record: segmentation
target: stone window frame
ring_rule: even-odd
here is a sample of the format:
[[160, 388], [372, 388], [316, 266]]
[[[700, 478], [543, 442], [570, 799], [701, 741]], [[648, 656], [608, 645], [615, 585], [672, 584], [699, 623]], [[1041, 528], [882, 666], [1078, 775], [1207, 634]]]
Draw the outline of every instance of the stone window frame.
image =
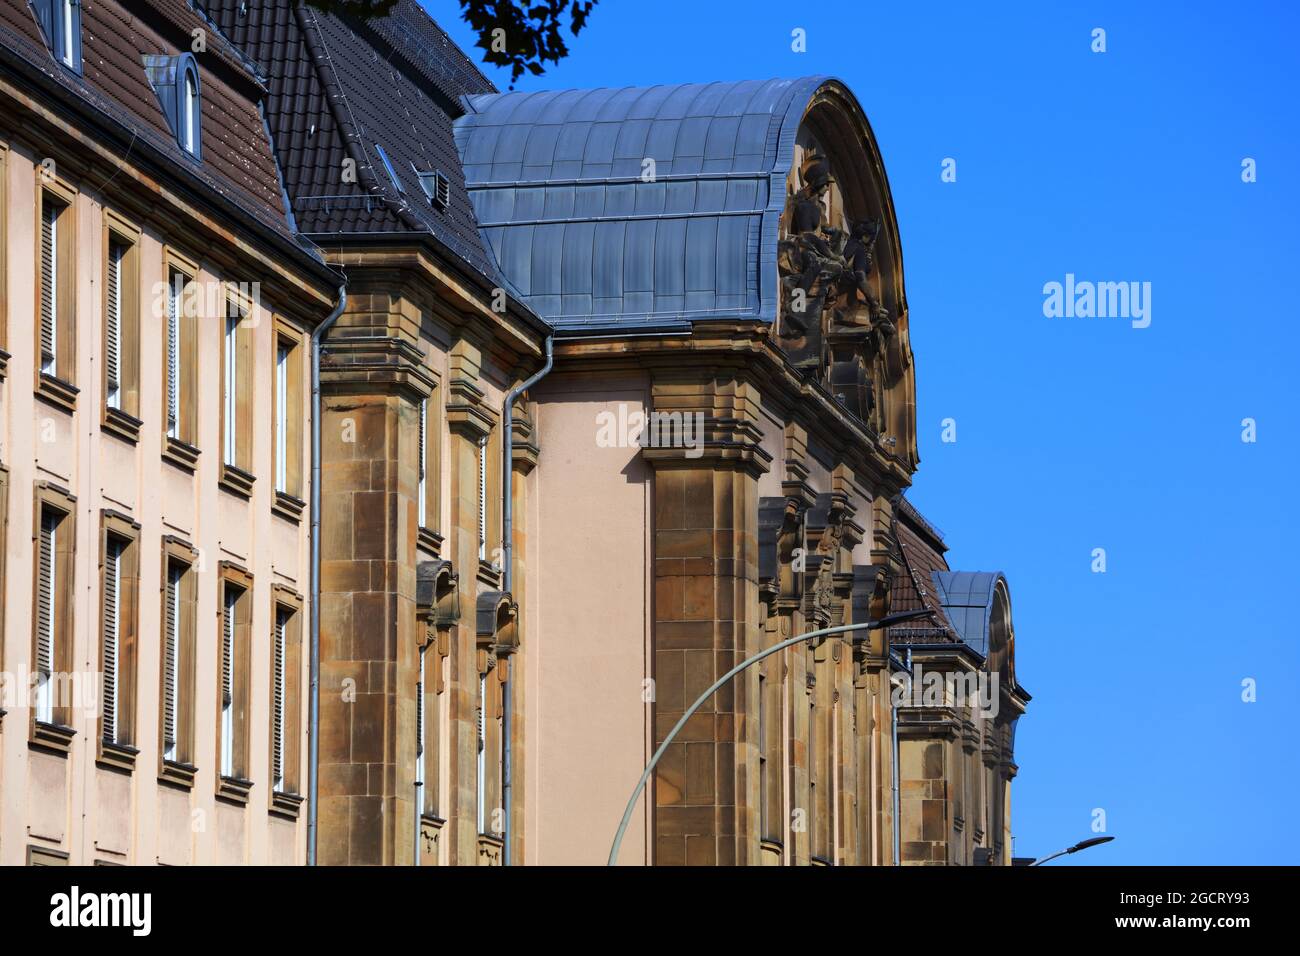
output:
[[[34, 488], [32, 543], [33, 564], [32, 587], [31, 670], [34, 675], [38, 658], [40, 590], [39, 560], [36, 555], [39, 548], [44, 516], [47, 510], [62, 515], [56, 528], [52, 606], [53, 621], [51, 675], [70, 675], [74, 658], [76, 575], [76, 498], [66, 489], [51, 482], [37, 481]], [[31, 707], [29, 725], [29, 745], [68, 756], [75, 731], [71, 725], [71, 704], [56, 697], [52, 709], [52, 721], [40, 721], [36, 706]], [[58, 692], [61, 683], [56, 681], [54, 693]]]
[[[75, 187], [58, 177], [49, 175], [44, 165], [37, 163], [35, 169], [36, 184], [34, 210], [34, 306], [33, 325], [36, 335], [34, 362], [34, 391], [38, 397], [70, 413], [74, 412], [79, 391], [76, 385], [77, 353], [77, 238], [78, 193]], [[44, 208], [47, 198], [63, 207], [56, 220], [57, 228], [53, 253], [55, 266], [54, 372], [45, 371], [41, 349], [44, 284], [42, 273]]]
[[[417, 430], [423, 425], [423, 434], [417, 437], [417, 448], [423, 448], [422, 459], [418, 462], [424, 477], [423, 499], [419, 498], [419, 471], [417, 471], [417, 512], [418, 544], [434, 555], [439, 555], [443, 538], [441, 531], [441, 506], [443, 426], [445, 422], [442, 405], [442, 392], [440, 376], [432, 368], [425, 368], [425, 372], [432, 378], [434, 383], [429, 395], [422, 399], [417, 409]], [[421, 507], [423, 511], [423, 520], [419, 519]]]
[[[303, 428], [308, 416], [304, 406], [304, 333], [277, 314], [273, 319], [272, 386], [272, 408], [273, 513], [293, 523], [298, 523], [305, 508], [304, 491]], [[278, 379], [279, 351], [287, 348], [286, 362], [285, 403], [287, 410], [285, 418], [285, 436], [281, 437], [279, 428], [280, 402]], [[285, 470], [284, 488], [280, 487], [279, 472], [280, 443], [284, 441]]]
[[[304, 798], [301, 793], [303, 780], [302, 767], [304, 729], [302, 723], [304, 631], [304, 600], [301, 594], [282, 584], [272, 586], [269, 673], [271, 677], [268, 729], [268, 810], [275, 815], [296, 820]], [[277, 621], [282, 611], [290, 614], [286, 629], [283, 667], [284, 685], [283, 699], [282, 758], [283, 783], [277, 788], [275, 784], [274, 765], [275, 732], [274, 687]]]
[[141, 425], [140, 410], [141, 329], [142, 299], [140, 287], [141, 228], [115, 211], [105, 207], [103, 214], [103, 291], [101, 333], [106, 353], [109, 327], [109, 258], [114, 244], [126, 245], [127, 249], [120, 266], [118, 276], [120, 325], [118, 331], [118, 405], [114, 408], [109, 401], [108, 362], [103, 363], [102, 379], [101, 428], [133, 444], [137, 442]]
[[115, 683], [118, 713], [126, 716], [117, 720], [115, 740], [105, 740], [102, 710], [97, 735], [96, 763], [128, 772], [133, 771], [138, 750], [138, 701], [140, 636], [139, 613], [141, 591], [140, 574], [140, 524], [127, 515], [107, 508], [101, 510], [99, 575], [100, 610], [98, 662], [101, 674], [106, 672], [103, 607], [110, 537], [124, 543], [117, 595], [119, 624], [116, 650], [119, 678]]
[[[200, 288], [196, 288], [201, 273], [197, 261], [170, 244], [163, 249], [163, 293], [158, 311], [162, 326], [161, 351], [163, 398], [161, 429], [163, 459], [192, 474], [200, 452], [197, 442], [198, 419], [197, 412], [198, 375], [197, 347], [200, 304], [203, 299]], [[169, 434], [168, 406], [171, 387], [169, 355], [171, 333], [169, 315], [176, 273], [187, 279], [179, 295], [178, 312], [177, 375], [178, 379], [176, 435]]]
[[[195, 765], [195, 718], [197, 619], [197, 578], [200, 555], [188, 542], [174, 535], [164, 535], [162, 542], [162, 559], [160, 581], [158, 763], [160, 781], [192, 790], [197, 769]], [[176, 753], [174, 758], [166, 758], [165, 721], [166, 669], [165, 628], [168, 583], [173, 563], [183, 568], [177, 600], [175, 695]]]
[[[253, 575], [236, 562], [221, 561], [218, 568], [218, 597], [216, 617], [215, 760], [216, 794], [218, 798], [243, 805], [247, 803], [252, 784], [250, 777], [251, 659], [255, 594]], [[231, 772], [226, 774], [224, 766], [225, 731], [223, 718], [226, 663], [224, 657], [228, 589], [238, 589], [231, 626], [233, 643], [230, 653], [231, 711]]]
[[[219, 432], [221, 443], [219, 484], [225, 490], [244, 499], [251, 497], [255, 477], [252, 471], [253, 447], [253, 409], [255, 405], [257, 384], [255, 380], [255, 341], [258, 318], [254, 313], [256, 303], [227, 283], [223, 294], [224, 310], [221, 326], [222, 344], [220, 367], [220, 390]], [[234, 345], [235, 382], [232, 393], [228, 375], [228, 360], [229, 328], [231, 320], [237, 318]], [[227, 443], [233, 444], [233, 462], [227, 448]], [[229, 405], [233, 399], [233, 423]]]

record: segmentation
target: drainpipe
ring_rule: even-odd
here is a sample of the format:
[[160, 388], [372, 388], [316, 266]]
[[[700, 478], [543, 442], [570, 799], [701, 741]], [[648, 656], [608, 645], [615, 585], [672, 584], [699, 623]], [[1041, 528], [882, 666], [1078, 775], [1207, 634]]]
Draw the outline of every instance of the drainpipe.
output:
[[[898, 707], [894, 704], [891, 692], [891, 725], [892, 749], [891, 758], [892, 768], [891, 772], [892, 782], [892, 818], [894, 865], [901, 866], [901, 831], [900, 808], [899, 757], [898, 730]], [[903, 668], [907, 674], [909, 694], [912, 671], [911, 655], [912, 651], [910, 646], [905, 649]]]
[[[519, 396], [537, 383], [553, 368], [553, 336], [548, 335], [545, 341], [545, 362], [542, 368], [531, 377], [508, 393], [504, 401], [503, 414], [504, 432], [503, 439], [503, 501], [502, 505], [503, 525], [503, 591], [513, 599], [512, 529], [513, 524], [512, 501], [513, 455], [513, 406]], [[502, 687], [503, 700], [502, 723], [502, 789], [504, 818], [503, 849], [503, 866], [512, 865], [511, 825], [512, 816], [512, 700], [509, 674]]]
[[321, 483], [321, 427], [320, 360], [323, 337], [346, 307], [346, 284], [339, 286], [337, 304], [328, 317], [316, 327], [311, 336], [311, 413], [310, 534], [310, 699], [309, 722], [309, 781], [307, 838], [308, 866], [315, 866], [317, 861], [316, 847], [318, 807], [320, 627], [320, 559]]

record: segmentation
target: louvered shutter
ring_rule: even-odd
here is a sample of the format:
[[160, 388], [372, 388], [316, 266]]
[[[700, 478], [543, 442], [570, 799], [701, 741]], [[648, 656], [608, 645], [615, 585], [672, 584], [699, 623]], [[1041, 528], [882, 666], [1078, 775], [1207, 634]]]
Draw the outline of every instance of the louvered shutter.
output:
[[237, 601], [237, 595], [227, 590], [222, 620], [221, 674], [222, 702], [223, 708], [230, 707], [233, 701], [233, 652], [235, 624], [234, 620]]
[[164, 631], [164, 668], [163, 723], [164, 747], [165, 754], [172, 755], [177, 742], [176, 720], [177, 702], [177, 655], [179, 607], [179, 588], [180, 576], [178, 570], [169, 566], [166, 588]]
[[486, 560], [486, 538], [487, 520], [486, 513], [487, 491], [487, 440], [484, 436], [479, 442], [479, 475], [478, 479], [479, 503], [479, 520], [478, 524], [479, 550], [479, 560]]
[[178, 273], [172, 273], [168, 296], [167, 357], [167, 431], [169, 436], [178, 438], [179, 398], [179, 348], [180, 318], [179, 314], [182, 276]]
[[427, 497], [427, 476], [426, 465], [427, 443], [427, 413], [428, 399], [423, 399], [419, 407], [418, 466], [418, 527], [427, 527], [428, 521], [426, 501]]
[[283, 756], [285, 723], [285, 661], [287, 614], [283, 611], [278, 611], [276, 617], [273, 660], [273, 722], [272, 745], [272, 776], [274, 789], [282, 791], [284, 784]]
[[55, 553], [57, 519], [49, 510], [42, 510], [39, 540], [38, 616], [37, 627], [37, 653], [36, 670], [41, 679], [49, 678], [53, 671], [55, 614], [54, 597], [56, 590], [56, 579]]
[[57, 333], [57, 225], [59, 209], [55, 201], [45, 197], [42, 204], [41, 247], [41, 323], [40, 334], [42, 371], [55, 373]]
[[106, 550], [106, 563], [104, 572], [103, 625], [103, 709], [102, 729], [104, 742], [114, 743], [117, 738], [117, 702], [119, 681], [118, 666], [119, 642], [119, 600], [122, 545], [119, 541], [109, 540]]
[[119, 407], [121, 314], [121, 266], [126, 247], [119, 243], [110, 243], [107, 267], [106, 363], [107, 393], [108, 404], [115, 408]]

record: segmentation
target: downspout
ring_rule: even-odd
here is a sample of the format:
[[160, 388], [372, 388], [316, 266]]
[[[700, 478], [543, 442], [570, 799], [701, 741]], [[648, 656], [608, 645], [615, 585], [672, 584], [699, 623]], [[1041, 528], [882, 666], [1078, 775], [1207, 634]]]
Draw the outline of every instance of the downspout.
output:
[[[513, 515], [512, 511], [513, 457], [513, 406], [519, 396], [537, 383], [553, 368], [553, 335], [548, 335], [545, 341], [545, 362], [542, 368], [531, 377], [508, 393], [504, 401], [503, 412], [504, 435], [502, 444], [503, 452], [502, 508], [503, 522], [503, 591], [513, 599], [513, 571], [512, 548]], [[504, 822], [503, 845], [503, 866], [512, 865], [512, 698], [509, 672], [503, 684], [502, 731], [502, 787]]]
[[320, 586], [321, 460], [321, 424], [320, 359], [323, 337], [346, 307], [346, 283], [339, 286], [337, 304], [328, 317], [316, 327], [311, 336], [311, 463], [310, 483], [310, 649], [309, 770], [307, 842], [308, 866], [315, 866], [317, 862], [318, 776], [319, 762]]

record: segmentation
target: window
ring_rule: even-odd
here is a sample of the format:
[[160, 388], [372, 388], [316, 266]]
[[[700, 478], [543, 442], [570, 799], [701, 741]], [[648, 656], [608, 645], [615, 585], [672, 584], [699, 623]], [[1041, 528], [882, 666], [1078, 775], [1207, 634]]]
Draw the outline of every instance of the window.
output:
[[418, 527], [423, 528], [428, 527], [428, 414], [429, 398], [423, 398], [419, 404], [418, 426], [417, 497]]
[[404, 194], [404, 188], [397, 176], [395, 169], [383, 147], [379, 144], [375, 144], [375, 148], [382, 162], [391, 183], [398, 193]]
[[228, 562], [221, 562], [220, 624], [218, 638], [218, 722], [217, 726], [218, 792], [221, 796], [241, 802], [246, 801], [249, 790], [248, 771], [249, 649], [251, 638], [252, 577], [244, 570]]
[[295, 522], [302, 512], [303, 426], [305, 419], [303, 404], [303, 353], [299, 347], [302, 340], [302, 334], [277, 317], [275, 324], [275, 360], [272, 408], [273, 457], [275, 472], [275, 495], [273, 505], [275, 512]]
[[221, 479], [222, 486], [246, 498], [251, 495], [254, 477], [250, 472], [252, 452], [251, 417], [254, 394], [252, 350], [253, 328], [248, 320], [252, 305], [230, 297], [227, 302], [223, 341], [221, 418], [223, 451]]
[[[8, 302], [7, 298], [8, 280], [7, 215], [0, 215], [0, 381], [3, 381], [7, 371], [8, 354], [6, 350], [8, 327]], [[6, 142], [0, 141], [0, 209], [8, 210], [8, 148]]]
[[193, 470], [199, 451], [194, 446], [196, 435], [196, 337], [198, 288], [194, 278], [198, 272], [193, 263], [182, 260], [174, 253], [168, 252], [168, 261], [164, 339], [164, 455], [188, 470]]
[[479, 834], [486, 833], [489, 816], [487, 809], [488, 800], [487, 785], [487, 695], [488, 681], [486, 672], [479, 675], [479, 688], [477, 714], [477, 762], [476, 785], [477, 827]]
[[143, 58], [145, 72], [156, 96], [161, 110], [181, 150], [197, 159], [201, 159], [202, 143], [201, 130], [202, 85], [196, 58], [189, 52], [174, 56], [147, 54]]
[[36, 327], [39, 331], [39, 361], [37, 365], [36, 389], [38, 394], [70, 411], [75, 407], [76, 332], [75, 271], [75, 194], [60, 183], [42, 181], [37, 190], [38, 244], [36, 260], [37, 306]]
[[101, 610], [101, 636], [100, 665], [102, 677], [101, 726], [99, 760], [130, 769], [134, 762], [138, 605], [138, 543], [139, 525], [123, 515], [105, 509], [102, 513]]
[[103, 312], [104, 426], [132, 442], [138, 437], [139, 390], [139, 326], [140, 312], [138, 258], [139, 231], [106, 209]]
[[161, 618], [162, 624], [162, 655], [160, 699], [160, 738], [162, 762], [161, 779], [192, 787], [195, 769], [193, 765], [195, 620], [195, 572], [196, 552], [178, 539], [168, 536], [164, 541], [164, 576]]
[[75, 501], [64, 489], [43, 482], [37, 484], [34, 534], [35, 568], [32, 658], [35, 683], [33, 739], [65, 751], [71, 739], [71, 686], [74, 593]]
[[77, 72], [82, 70], [80, 26], [81, 0], [33, 0], [33, 5], [47, 44], [54, 58], [63, 65]]
[[270, 773], [271, 779], [270, 798], [272, 812], [296, 817], [302, 799], [300, 795], [302, 676], [302, 597], [278, 585], [274, 591], [271, 643], [271, 690]]
[[761, 839], [781, 844], [784, 839], [784, 821], [782, 809], [782, 739], [783, 689], [782, 672], [784, 665], [781, 657], [775, 656], [763, 662], [759, 680], [758, 714], [760, 813]]
[[478, 557], [481, 562], [487, 560], [487, 508], [488, 504], [487, 479], [488, 437], [484, 435], [478, 439], [478, 496], [479, 500], [478, 519]]

